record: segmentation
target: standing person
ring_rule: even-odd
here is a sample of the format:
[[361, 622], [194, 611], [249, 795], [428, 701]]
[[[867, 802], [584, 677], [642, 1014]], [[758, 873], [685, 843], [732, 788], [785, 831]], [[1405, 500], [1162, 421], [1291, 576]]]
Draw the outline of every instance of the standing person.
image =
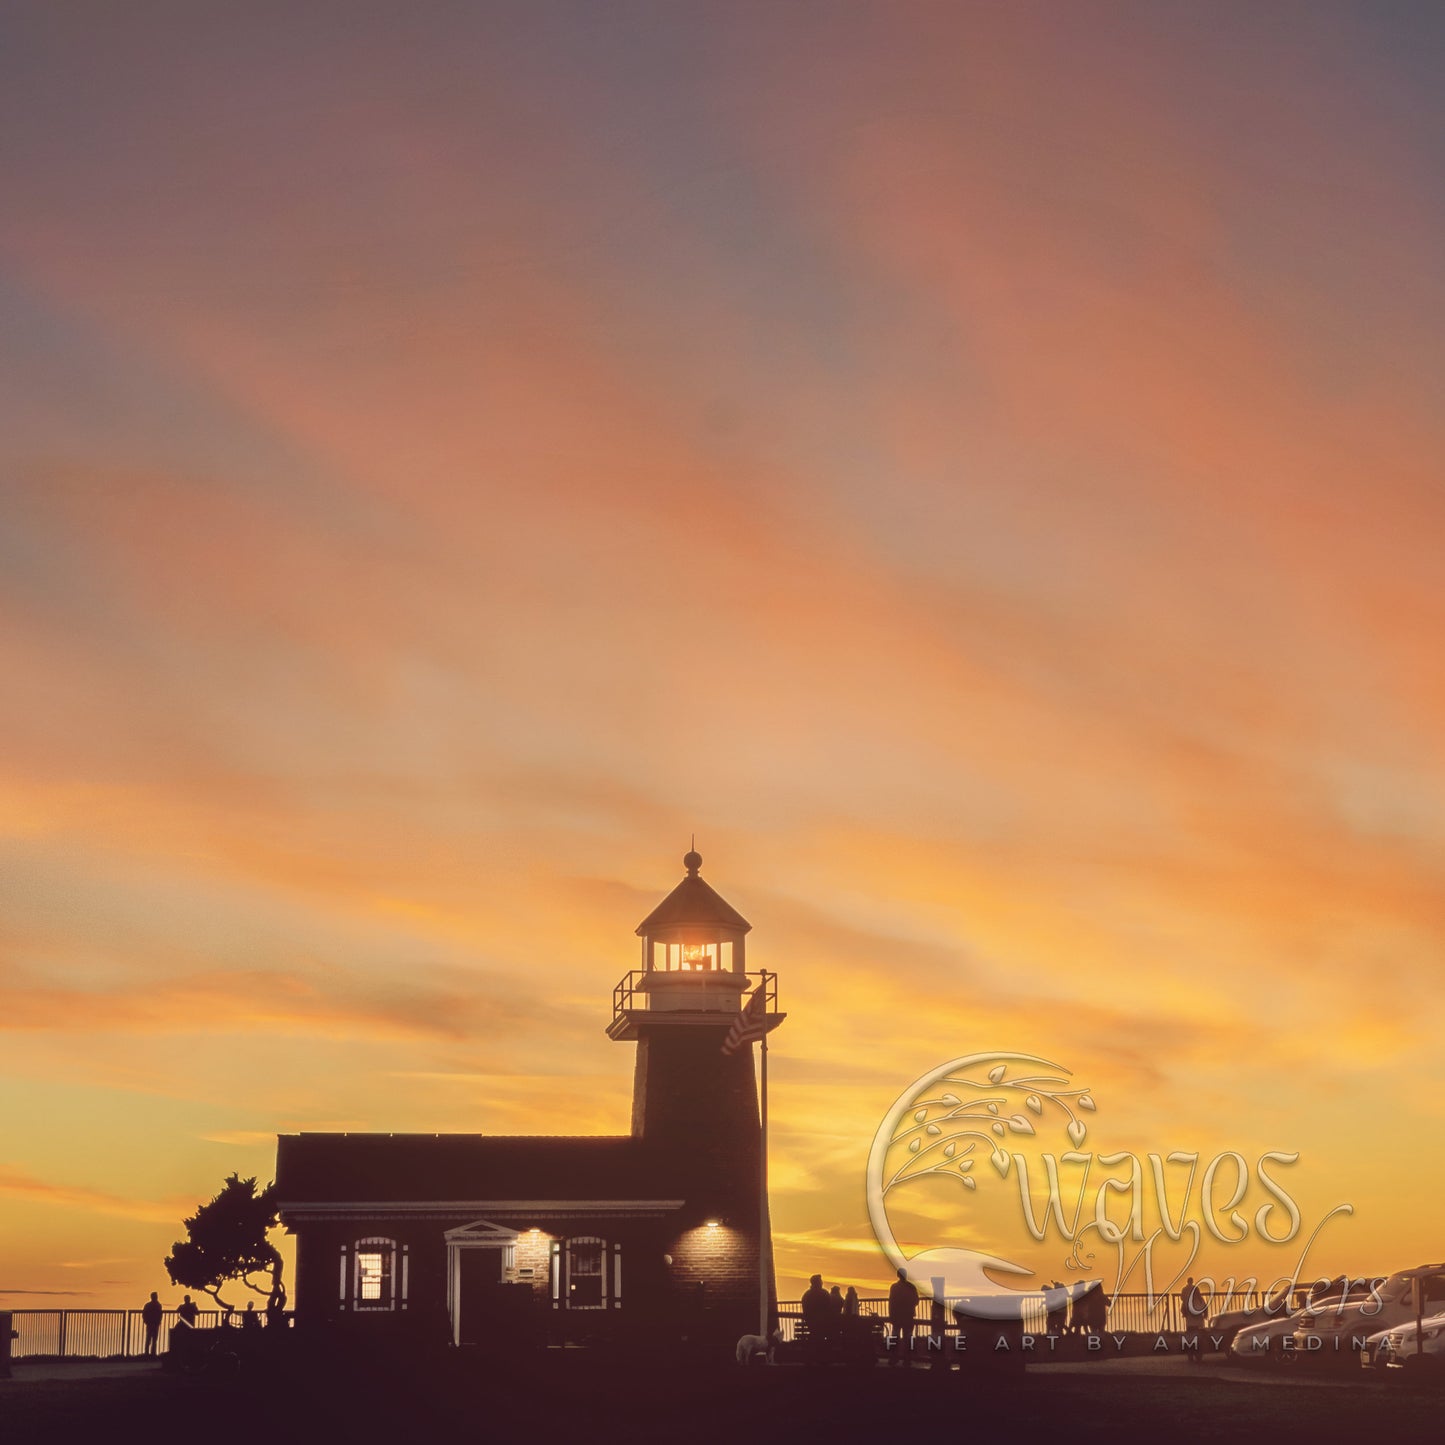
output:
[[856, 1288], [850, 1285], [843, 1300], [840, 1337], [851, 1358], [866, 1349], [868, 1362], [872, 1363], [872, 1351], [860, 1315], [860, 1303]]
[[1068, 1293], [1058, 1280], [1053, 1280], [1049, 1288], [1043, 1292], [1046, 1305], [1046, 1333], [1050, 1335], [1062, 1335], [1065, 1331], [1069, 1315]]
[[158, 1352], [158, 1339], [164, 1311], [158, 1299], [158, 1293], [153, 1291], [141, 1311], [141, 1316], [144, 1327], [144, 1341], [143, 1356], [154, 1357]]
[[243, 1331], [253, 1331], [259, 1329], [261, 1321], [255, 1310], [255, 1301], [248, 1301], [245, 1313], [242, 1315], [241, 1326]]
[[199, 1311], [191, 1296], [186, 1294], [181, 1305], [176, 1308], [174, 1320], [168, 1340], [167, 1348], [170, 1355], [184, 1362], [193, 1360], [199, 1343], [196, 1327]]
[[[930, 1311], [930, 1340], [931, 1368], [936, 1371], [948, 1372], [952, 1367], [946, 1353], [947, 1333], [947, 1314], [945, 1300], [938, 1294], [932, 1300]], [[940, 1282], [934, 1282], [937, 1289]]]
[[1207, 1310], [1204, 1294], [1200, 1287], [1189, 1276], [1182, 1295], [1185, 1335], [1185, 1349], [1191, 1365], [1201, 1365], [1199, 1335]]
[[803, 1320], [807, 1330], [810, 1354], [816, 1361], [823, 1357], [824, 1344], [831, 1334], [830, 1322], [836, 1315], [829, 1293], [823, 1287], [821, 1275], [816, 1274], [810, 1277], [810, 1288], [804, 1295], [801, 1302]]
[[900, 1267], [897, 1271], [897, 1278], [889, 1292], [889, 1320], [891, 1332], [895, 1338], [895, 1354], [891, 1364], [908, 1364], [911, 1351], [919, 1294], [916, 1286], [908, 1279], [906, 1270]]

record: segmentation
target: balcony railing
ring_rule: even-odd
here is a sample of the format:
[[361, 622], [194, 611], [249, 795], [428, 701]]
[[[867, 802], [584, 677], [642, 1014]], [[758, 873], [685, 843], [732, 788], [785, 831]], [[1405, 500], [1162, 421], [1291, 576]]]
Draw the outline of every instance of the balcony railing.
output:
[[[647, 1008], [643, 981], [654, 975], [652, 970], [633, 970], [628, 972], [613, 989], [613, 1020], [614, 1026], [629, 1013]], [[779, 1013], [777, 973], [758, 971], [744, 974], [753, 989], [763, 987], [767, 1013], [771, 1015]], [[714, 976], [703, 972], [697, 976], [704, 978]]]

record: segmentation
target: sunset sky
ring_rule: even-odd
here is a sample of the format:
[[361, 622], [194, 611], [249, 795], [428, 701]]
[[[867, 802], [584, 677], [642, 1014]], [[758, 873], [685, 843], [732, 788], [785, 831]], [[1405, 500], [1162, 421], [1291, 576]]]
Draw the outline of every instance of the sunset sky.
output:
[[[637, 962], [633, 927], [676, 882], [693, 832], [708, 880], [753, 922], [748, 962], [778, 970], [788, 1022], [773, 1040], [773, 1212], [784, 1295], [814, 1271], [876, 1291], [889, 1279], [863, 1207], [871, 1133], [908, 1083], [948, 1058], [997, 1048], [1054, 1058], [1095, 1091], [1100, 1150], [1299, 1150], [1290, 1183], [1309, 1224], [1341, 1201], [1320, 1266], [1382, 1271], [1444, 1258], [1445, 1004], [1445, 9], [1397, 4], [129, 4], [33, 2], [0, 15], [0, 1307], [140, 1305], [184, 1216], [232, 1170], [270, 1178], [278, 1130], [624, 1132], [633, 1050], [604, 1037], [613, 983]], [[913, 1243], [978, 1242], [986, 1208], [957, 1189], [920, 1196]], [[1247, 1246], [1204, 1262], [1289, 1270], [1297, 1250]]]

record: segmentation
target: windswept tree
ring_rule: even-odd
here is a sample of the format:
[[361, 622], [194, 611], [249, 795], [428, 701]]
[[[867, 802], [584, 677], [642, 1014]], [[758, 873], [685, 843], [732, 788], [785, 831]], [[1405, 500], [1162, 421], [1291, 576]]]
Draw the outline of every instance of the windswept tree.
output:
[[[256, 1178], [241, 1179], [237, 1173], [229, 1175], [218, 1194], [183, 1222], [189, 1238], [175, 1242], [163, 1264], [175, 1286], [208, 1293], [228, 1315], [234, 1308], [219, 1292], [228, 1283], [236, 1283], [284, 1305], [283, 1258], [267, 1236], [279, 1224], [273, 1183], [258, 1191]], [[252, 1276], [270, 1276], [267, 1285], [257, 1284]]]

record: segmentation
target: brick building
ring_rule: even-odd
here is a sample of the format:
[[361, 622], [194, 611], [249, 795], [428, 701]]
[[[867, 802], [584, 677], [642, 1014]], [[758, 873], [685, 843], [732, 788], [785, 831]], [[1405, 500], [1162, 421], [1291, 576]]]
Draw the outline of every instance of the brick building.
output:
[[642, 963], [615, 987], [609, 1037], [636, 1044], [631, 1132], [615, 1136], [303, 1134], [279, 1136], [276, 1178], [282, 1222], [298, 1243], [293, 1303], [299, 1324], [422, 1333], [470, 1344], [525, 1327], [554, 1340], [596, 1339], [644, 1325], [722, 1340], [758, 1328], [761, 1298], [774, 1298], [762, 1192], [759, 1108], [750, 1044], [725, 1054], [723, 1047], [749, 985], [763, 988], [768, 1030], [780, 1024], [774, 975], [747, 973], [745, 951], [750, 925], [699, 876], [702, 859], [692, 851], [685, 857], [686, 876], [638, 928]]

